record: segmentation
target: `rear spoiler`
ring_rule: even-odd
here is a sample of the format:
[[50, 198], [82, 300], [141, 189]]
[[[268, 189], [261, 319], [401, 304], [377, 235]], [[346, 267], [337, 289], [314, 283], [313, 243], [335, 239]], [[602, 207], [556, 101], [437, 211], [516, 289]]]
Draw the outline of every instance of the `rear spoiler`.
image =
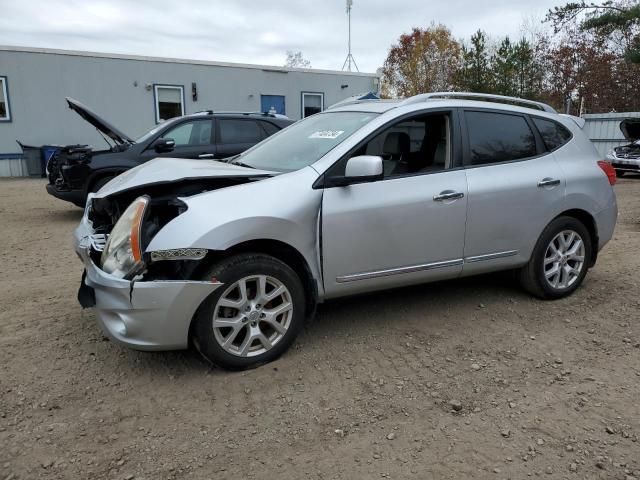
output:
[[584, 129], [585, 123], [586, 125], [586, 120], [583, 118], [571, 115], [565, 114], [560, 114], [560, 116], [571, 119], [572, 120], [577, 124], [580, 129]]

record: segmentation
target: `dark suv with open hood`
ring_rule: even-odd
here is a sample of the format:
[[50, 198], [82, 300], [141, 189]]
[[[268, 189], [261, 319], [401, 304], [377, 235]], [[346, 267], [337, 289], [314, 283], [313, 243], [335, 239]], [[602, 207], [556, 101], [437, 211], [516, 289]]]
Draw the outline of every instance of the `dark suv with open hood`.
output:
[[607, 155], [607, 159], [615, 169], [617, 176], [621, 177], [626, 173], [640, 173], [640, 118], [631, 118], [623, 120], [620, 124], [620, 128], [625, 138], [632, 143], [617, 147], [610, 151]]
[[96, 128], [110, 145], [110, 149], [94, 150], [90, 145], [71, 145], [62, 147], [52, 156], [47, 165], [48, 183], [46, 191], [57, 198], [71, 202], [81, 207], [85, 205], [88, 193], [97, 191], [110, 180], [121, 173], [154, 158], [163, 157], [201, 159], [220, 159], [237, 155], [294, 122], [284, 116], [264, 113], [216, 112], [210, 110], [171, 119], [155, 127], [134, 141], [78, 101], [67, 97], [68, 106]]

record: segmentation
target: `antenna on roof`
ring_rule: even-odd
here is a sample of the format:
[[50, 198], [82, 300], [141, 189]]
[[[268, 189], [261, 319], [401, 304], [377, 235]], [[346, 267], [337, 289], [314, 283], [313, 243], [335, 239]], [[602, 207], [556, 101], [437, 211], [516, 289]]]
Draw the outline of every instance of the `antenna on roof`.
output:
[[357, 65], [353, 56], [351, 52], [351, 12], [353, 4], [353, 0], [346, 0], [346, 12], [348, 16], [348, 54], [343, 65], [342, 70], [344, 71], [346, 66], [348, 71], [352, 71], [352, 62], [357, 72], [359, 72]]

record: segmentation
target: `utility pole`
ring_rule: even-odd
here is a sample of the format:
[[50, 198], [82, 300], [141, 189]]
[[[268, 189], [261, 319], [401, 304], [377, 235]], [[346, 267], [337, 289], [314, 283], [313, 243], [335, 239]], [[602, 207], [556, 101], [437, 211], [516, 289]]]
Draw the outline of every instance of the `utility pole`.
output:
[[344, 71], [346, 66], [348, 71], [352, 71], [352, 63], [358, 73], [359, 71], [357, 65], [353, 56], [351, 52], [351, 11], [353, 4], [353, 0], [346, 0], [346, 10], [348, 17], [348, 54], [343, 65], [342, 70]]

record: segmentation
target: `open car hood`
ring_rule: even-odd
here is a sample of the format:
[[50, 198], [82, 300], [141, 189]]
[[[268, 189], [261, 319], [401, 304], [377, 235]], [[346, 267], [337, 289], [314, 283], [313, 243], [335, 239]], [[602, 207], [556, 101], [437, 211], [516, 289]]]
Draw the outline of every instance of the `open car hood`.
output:
[[640, 118], [629, 118], [624, 120], [620, 124], [620, 129], [627, 140], [634, 142], [640, 140]]
[[76, 100], [66, 97], [69, 108], [73, 110], [81, 116], [85, 120], [92, 125], [98, 130], [118, 144], [122, 145], [135, 143], [136, 142], [120, 131], [87, 107]]
[[115, 194], [144, 187], [159, 186], [163, 184], [172, 184], [187, 180], [221, 178], [220, 179], [269, 177], [276, 173], [267, 171], [244, 167], [214, 160], [169, 158], [157, 158], [124, 172], [106, 184], [94, 197], [103, 198]]

